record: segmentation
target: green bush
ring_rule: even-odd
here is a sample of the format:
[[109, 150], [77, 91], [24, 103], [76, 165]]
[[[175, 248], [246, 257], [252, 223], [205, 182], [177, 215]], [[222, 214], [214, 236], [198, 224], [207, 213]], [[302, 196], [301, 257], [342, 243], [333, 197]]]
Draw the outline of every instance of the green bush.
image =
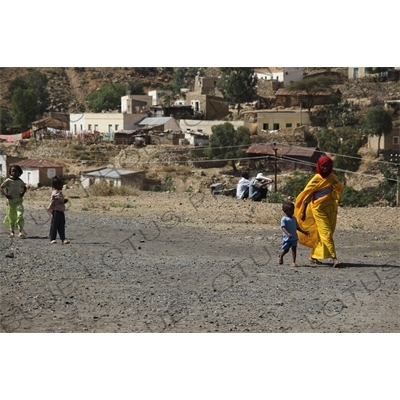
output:
[[173, 180], [171, 176], [167, 176], [166, 180], [164, 184], [161, 189], [161, 191], [168, 191], [175, 192], [176, 190], [176, 186], [175, 188]]
[[365, 207], [369, 205], [375, 201], [376, 197], [373, 191], [358, 191], [351, 187], [347, 186], [343, 190], [341, 199], [339, 203], [340, 206], [361, 207]]
[[268, 203], [283, 203], [286, 199], [284, 195], [280, 192], [268, 192], [267, 195], [266, 199]]
[[309, 181], [315, 174], [311, 172], [304, 172], [294, 171], [289, 177], [285, 178], [284, 183], [280, 191], [283, 195], [288, 196], [295, 198], [304, 188]]

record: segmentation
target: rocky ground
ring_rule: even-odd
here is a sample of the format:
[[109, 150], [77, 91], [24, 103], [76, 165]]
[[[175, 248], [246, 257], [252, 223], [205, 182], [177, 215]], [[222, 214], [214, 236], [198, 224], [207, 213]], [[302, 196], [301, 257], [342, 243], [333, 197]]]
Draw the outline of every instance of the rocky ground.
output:
[[[287, 254], [284, 266], [278, 266], [277, 259], [281, 238], [279, 223], [282, 213], [278, 204], [255, 203], [201, 193], [138, 192], [134, 197], [87, 197], [87, 193], [70, 188], [63, 192], [70, 200], [67, 212], [67, 236], [72, 242], [68, 245], [50, 245], [48, 240], [49, 218], [44, 208], [48, 204], [49, 190], [29, 191], [25, 199], [26, 239], [10, 239], [5, 226], [1, 226], [0, 262], [1, 289], [0, 330], [4, 332], [399, 332], [400, 208], [377, 207], [339, 210], [338, 223], [335, 239], [342, 268], [333, 270], [330, 259], [318, 267], [308, 262], [308, 249], [300, 245], [298, 252], [298, 267], [292, 268]], [[3, 202], [0, 219], [4, 217], [5, 206]]]

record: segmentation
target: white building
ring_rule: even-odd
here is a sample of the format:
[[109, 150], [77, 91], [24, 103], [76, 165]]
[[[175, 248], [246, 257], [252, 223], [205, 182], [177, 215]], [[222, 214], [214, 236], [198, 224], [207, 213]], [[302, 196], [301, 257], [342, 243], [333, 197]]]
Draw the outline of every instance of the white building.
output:
[[209, 135], [196, 132], [185, 132], [185, 138], [189, 143], [190, 145], [195, 146], [208, 146], [209, 144]]
[[173, 92], [169, 91], [161, 90], [151, 90], [153, 91], [148, 91], [148, 96], [151, 96], [152, 98], [152, 104], [153, 106], [157, 106], [161, 104], [161, 101], [160, 94], [164, 93], [168, 95], [169, 95]]
[[112, 134], [119, 130], [132, 130], [137, 128], [137, 124], [148, 115], [142, 114], [134, 114], [113, 112], [111, 113], [90, 113], [70, 114], [70, 131], [72, 135], [76, 135], [95, 132]]
[[82, 172], [81, 177], [81, 184], [83, 188], [88, 188], [90, 185], [103, 182], [107, 182], [107, 184], [111, 186], [134, 185], [139, 189], [143, 189], [145, 178], [145, 171], [138, 171], [119, 169], [105, 168], [95, 170]]
[[304, 67], [266, 67], [268, 68], [255, 69], [255, 73], [258, 79], [273, 80], [283, 83], [283, 87], [287, 87], [293, 82], [299, 81], [303, 79], [304, 75]]

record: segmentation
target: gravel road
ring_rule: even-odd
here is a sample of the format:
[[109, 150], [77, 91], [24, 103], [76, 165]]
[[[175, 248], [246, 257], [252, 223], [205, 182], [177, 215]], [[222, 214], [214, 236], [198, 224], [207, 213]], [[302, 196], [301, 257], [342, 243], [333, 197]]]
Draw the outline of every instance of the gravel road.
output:
[[49, 220], [44, 208], [47, 203], [48, 191], [30, 193], [25, 201], [26, 239], [10, 238], [3, 224], [0, 229], [1, 245], [1, 292], [0, 331], [8, 332], [400, 332], [399, 311], [400, 250], [400, 208], [340, 209], [335, 239], [342, 268], [333, 270], [331, 260], [317, 266], [308, 263], [309, 248], [298, 246], [298, 267], [291, 267], [289, 253], [285, 258], [285, 264], [278, 267], [277, 258], [281, 241], [279, 222], [282, 213], [278, 204], [253, 203], [222, 196], [182, 193], [163, 193], [141, 192], [136, 196], [124, 198], [87, 198], [77, 195], [71, 189], [63, 192], [71, 201], [66, 213], [68, 245], [50, 245], [48, 238]]

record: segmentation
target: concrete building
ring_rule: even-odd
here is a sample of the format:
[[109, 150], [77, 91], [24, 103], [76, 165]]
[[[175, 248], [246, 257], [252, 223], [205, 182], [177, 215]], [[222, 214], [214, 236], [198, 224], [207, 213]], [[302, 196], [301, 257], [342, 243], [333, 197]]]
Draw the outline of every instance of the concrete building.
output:
[[255, 73], [258, 79], [273, 80], [280, 82], [280, 87], [287, 87], [293, 82], [302, 80], [304, 76], [304, 67], [266, 67], [268, 68], [255, 69]]
[[103, 182], [107, 182], [111, 186], [115, 186], [132, 185], [136, 187], [140, 190], [144, 188], [145, 182], [145, 171], [136, 171], [120, 169], [103, 168], [101, 169], [82, 172], [81, 177], [81, 183], [83, 188], [88, 188], [90, 185]]
[[366, 70], [365, 72], [366, 67], [349, 67], [348, 70], [348, 78], [351, 79], [358, 79], [362, 78], [366, 76]]
[[153, 127], [153, 130], [161, 132], [169, 130], [174, 132], [181, 131], [181, 129], [178, 121], [171, 117], [157, 117], [155, 118], [146, 118], [139, 122], [138, 125], [139, 127], [148, 128]]
[[9, 165], [18, 164], [22, 168], [23, 172], [21, 179], [28, 185], [36, 187], [47, 186], [51, 186], [52, 181], [55, 176], [62, 177], [63, 173], [63, 166], [49, 161], [37, 159], [25, 159], [14, 163]]
[[136, 128], [138, 122], [144, 119], [147, 116], [143, 114], [136, 114], [113, 112], [111, 113], [92, 113], [70, 114], [70, 134], [75, 135], [89, 134], [95, 132], [113, 134], [120, 129], [131, 130]]
[[121, 112], [131, 114], [140, 114], [142, 110], [148, 110], [153, 104], [153, 97], [149, 95], [127, 95], [121, 97]]
[[310, 124], [309, 113], [305, 110], [291, 110], [283, 111], [267, 110], [257, 111], [257, 132], [260, 133], [263, 131], [277, 131], [284, 128], [293, 128], [301, 126]]
[[[385, 136], [383, 134], [381, 137], [379, 146], [381, 151], [393, 151], [393, 153], [400, 154], [400, 127], [396, 127], [392, 129], [391, 133]], [[378, 149], [378, 136], [368, 136], [367, 138], [368, 144], [368, 148], [377, 151]]]

